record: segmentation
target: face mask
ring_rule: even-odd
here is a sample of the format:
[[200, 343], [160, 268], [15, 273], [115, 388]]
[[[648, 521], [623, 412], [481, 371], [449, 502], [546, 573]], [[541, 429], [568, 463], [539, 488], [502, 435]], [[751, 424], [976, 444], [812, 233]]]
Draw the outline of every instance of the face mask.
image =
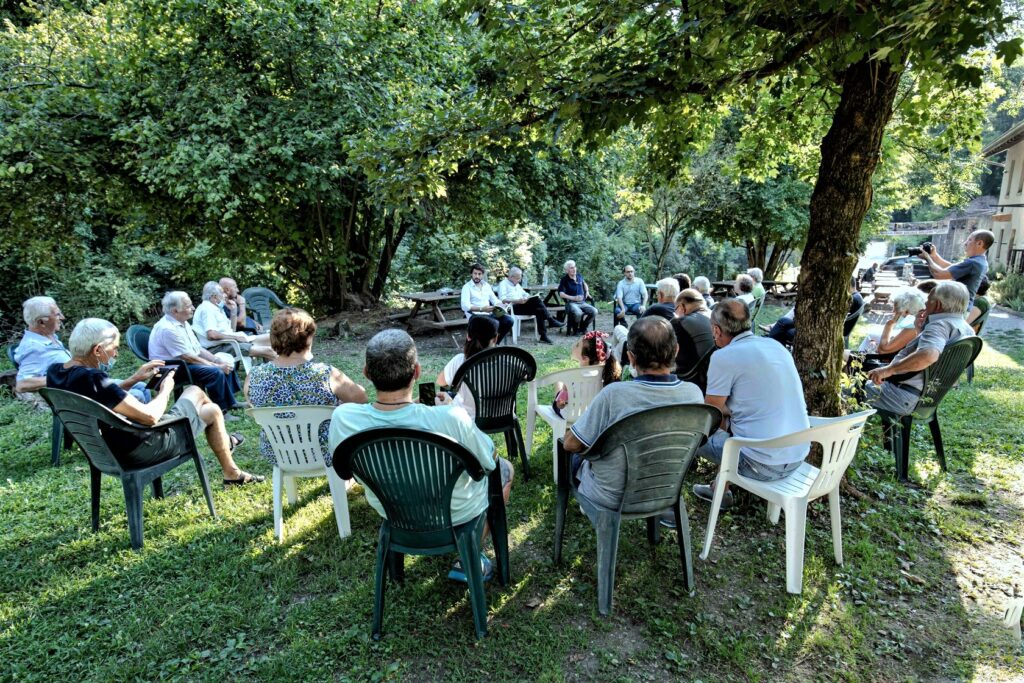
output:
[[99, 363], [98, 368], [101, 372], [108, 373], [112, 370], [115, 365], [116, 361], [116, 357], [111, 357], [105, 362]]

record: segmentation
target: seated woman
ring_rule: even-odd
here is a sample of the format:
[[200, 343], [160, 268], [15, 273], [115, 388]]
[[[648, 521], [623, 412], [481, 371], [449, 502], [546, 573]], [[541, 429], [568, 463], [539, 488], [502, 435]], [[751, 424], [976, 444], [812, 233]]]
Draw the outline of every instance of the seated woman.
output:
[[881, 330], [875, 330], [868, 333], [859, 348], [860, 352], [888, 355], [897, 353], [916, 337], [915, 316], [926, 306], [926, 294], [919, 289], [907, 287], [898, 291], [893, 298], [893, 314], [884, 324]]
[[[234, 462], [231, 452], [245, 440], [241, 434], [227, 434], [221, 409], [197, 386], [189, 386], [182, 393], [171, 410], [166, 410], [174, 385], [173, 370], [165, 377], [151, 401], [144, 405], [124, 389], [153, 377], [163, 362], [158, 360], [147, 362], [129, 378], [119, 383], [108, 375], [119, 353], [120, 336], [116, 327], [108, 321], [96, 318], [85, 318], [76, 325], [69, 339], [70, 360], [63, 364], [55, 363], [47, 370], [46, 387], [73, 392], [94, 400], [129, 420], [143, 425], [152, 426], [182, 416], [188, 419], [193, 436], [197, 441], [202, 433], [223, 468], [223, 485], [241, 485], [261, 482], [266, 478], [242, 471]], [[124, 467], [142, 467], [157, 464], [177, 455], [183, 450], [177, 432], [168, 432], [166, 438], [140, 440], [134, 433], [114, 429], [101, 435]]]
[[[439, 388], [445, 388], [451, 385], [460, 367], [470, 358], [481, 351], [496, 344], [499, 332], [497, 323], [493, 318], [478, 315], [470, 318], [468, 325], [463, 351], [452, 358], [438, 375], [436, 379]], [[463, 407], [471, 418], [475, 419], [476, 412], [474, 399], [468, 386], [463, 383], [454, 399], [454, 403]], [[447, 392], [439, 390], [437, 396], [438, 403], [447, 403]]]
[[[618, 360], [605, 340], [610, 335], [599, 331], [592, 331], [586, 333], [573, 347], [571, 353], [572, 358], [578, 362], [580, 367], [602, 366], [602, 387], [621, 380], [622, 368]], [[555, 397], [552, 406], [556, 414], [561, 417], [561, 409], [568, 405], [569, 397], [566, 386], [558, 381], [555, 385]]]
[[983, 276], [978, 288], [973, 304], [967, 315], [966, 321], [974, 330], [977, 335], [980, 331], [980, 325], [975, 322], [990, 310], [991, 304], [986, 295], [990, 287], [990, 283], [987, 276]]
[[[354, 382], [338, 369], [313, 359], [312, 346], [317, 327], [315, 321], [306, 311], [296, 308], [278, 309], [271, 322], [269, 337], [271, 347], [278, 357], [254, 368], [247, 377], [244, 389], [246, 396], [253, 407], [276, 407], [306, 405], [321, 405], [334, 406], [345, 402], [367, 403], [366, 389]], [[331, 466], [331, 454], [326, 447], [330, 422], [326, 421], [320, 425], [319, 436], [325, 464]], [[259, 446], [260, 453], [274, 466], [276, 461], [271, 444], [261, 431]]]

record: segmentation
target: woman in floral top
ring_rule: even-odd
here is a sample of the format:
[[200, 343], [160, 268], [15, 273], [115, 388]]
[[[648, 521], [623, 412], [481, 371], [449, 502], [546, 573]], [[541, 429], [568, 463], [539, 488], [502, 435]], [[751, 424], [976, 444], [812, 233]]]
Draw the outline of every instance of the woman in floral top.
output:
[[[366, 389], [354, 382], [338, 369], [324, 363], [313, 361], [312, 345], [317, 327], [315, 321], [306, 311], [296, 308], [286, 308], [278, 311], [273, 317], [270, 328], [270, 344], [279, 357], [269, 362], [255, 367], [246, 379], [245, 394], [253, 407], [276, 407], [306, 405], [337, 405], [343, 402], [367, 403]], [[325, 464], [331, 466], [331, 456], [326, 447], [328, 435], [329, 420], [320, 425], [319, 433]], [[276, 462], [272, 448], [265, 435], [261, 432], [259, 444], [260, 453], [274, 466]]]

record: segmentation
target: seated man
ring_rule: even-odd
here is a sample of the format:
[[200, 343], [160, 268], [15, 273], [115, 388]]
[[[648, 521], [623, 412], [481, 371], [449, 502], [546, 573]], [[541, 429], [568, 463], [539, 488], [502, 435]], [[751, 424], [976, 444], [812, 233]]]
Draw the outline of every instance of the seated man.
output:
[[670, 323], [675, 333], [678, 346], [676, 361], [675, 374], [681, 377], [689, 373], [694, 368], [707, 352], [714, 348], [714, 340], [712, 335], [709, 315], [703, 313], [707, 311], [702, 295], [696, 289], [685, 289], [676, 297], [676, 316]]
[[715, 305], [715, 303], [711, 295], [711, 283], [708, 277], [703, 276], [699, 276], [693, 279], [693, 288], [700, 292], [705, 301], [705, 303], [709, 310]]
[[755, 281], [750, 275], [745, 274], [738, 275], [734, 284], [734, 291], [736, 298], [745, 303], [748, 307], [752, 307], [756, 299], [754, 292]]
[[[486, 472], [493, 471], [496, 466], [500, 467], [504, 499], [508, 501], [514, 472], [511, 463], [502, 458], [496, 459], [492, 439], [479, 430], [463, 408], [454, 405], [428, 406], [414, 401], [413, 391], [421, 374], [416, 348], [412, 338], [402, 330], [388, 329], [378, 333], [368, 342], [365, 354], [364, 374], [376, 388], [376, 400], [368, 404], [344, 403], [333, 412], [329, 434], [329, 449], [332, 453], [343, 440], [361, 431], [376, 428], [411, 428], [444, 434], [453, 438], [474, 454]], [[451, 520], [453, 525], [468, 523], [488, 508], [488, 482], [486, 478], [475, 482], [464, 472], [455, 483], [451, 501]], [[382, 517], [386, 516], [384, 508], [369, 488], [364, 486], [367, 501]], [[460, 565], [449, 574], [449, 578], [466, 581]], [[489, 561], [482, 556], [485, 577], [489, 574]]]
[[865, 386], [869, 401], [874, 407], [900, 416], [909, 415], [915, 409], [923, 389], [923, 370], [935, 363], [946, 345], [961, 338], [974, 335], [974, 331], [964, 318], [970, 298], [968, 288], [959, 282], [943, 281], [938, 283], [929, 296], [924, 313], [924, 325], [920, 334], [903, 348], [888, 365], [873, 370], [867, 375], [870, 383]]
[[[51, 365], [47, 373], [47, 387], [71, 391], [96, 401], [131, 421], [150, 426], [183, 416], [187, 418], [193, 435], [197, 441], [202, 433], [221, 465], [224, 486], [262, 482], [264, 477], [245, 473], [235, 464], [231, 451], [245, 439], [241, 434], [227, 434], [222, 413], [197, 386], [187, 387], [169, 412], [166, 408], [174, 386], [173, 372], [163, 380], [152, 401], [143, 405], [125, 391], [125, 386], [150, 379], [163, 363], [157, 360], [147, 362], [131, 377], [120, 384], [106, 374], [118, 356], [120, 339], [117, 328], [109, 322], [98, 318], [86, 318], [76, 325], [69, 339], [71, 360]], [[100, 434], [125, 467], [141, 467], [157, 464], [179, 453], [182, 447], [176, 432], [169, 433], [167, 438], [140, 441], [134, 434], [114, 430]]]
[[589, 295], [589, 288], [582, 275], [578, 273], [575, 261], [569, 260], [564, 263], [565, 275], [561, 278], [557, 288], [558, 296], [564, 301], [569, 333], [584, 334], [597, 314], [597, 308], [585, 302]]
[[[752, 335], [750, 315], [746, 302], [727, 297], [712, 310], [711, 328], [718, 351], [712, 355], [708, 372], [706, 403], [722, 410], [724, 420], [721, 426], [698, 451], [699, 456], [720, 464], [725, 441], [731, 436], [754, 439], [773, 438], [808, 429], [809, 423], [801, 381], [790, 353], [772, 340]], [[807, 443], [794, 446], [769, 449], [741, 448], [738, 471], [742, 476], [763, 481], [780, 480], [801, 465], [809, 450]], [[694, 494], [707, 501], [712, 500], [712, 486], [694, 485]], [[724, 494], [722, 508], [732, 505], [731, 491]]]
[[628, 265], [623, 269], [624, 277], [617, 283], [614, 296], [614, 307], [613, 312], [614, 324], [625, 324], [627, 313], [639, 318], [645, 311], [648, 299], [648, 295], [646, 285], [642, 279], [635, 277], [635, 269], [633, 265]]
[[628, 331], [627, 348], [628, 361], [639, 374], [631, 381], [616, 382], [606, 386], [600, 391], [580, 418], [565, 434], [563, 445], [566, 451], [573, 454], [571, 472], [576, 485], [576, 496], [585, 513], [595, 522], [597, 510], [615, 510], [620, 505], [626, 480], [625, 457], [621, 452], [604, 454], [584, 454], [607, 428], [620, 419], [647, 409], [669, 405], [703, 403], [703, 396], [695, 385], [679, 380], [673, 373], [676, 361], [677, 345], [674, 332], [665, 320], [656, 316], [639, 318]]
[[980, 334], [980, 325], [977, 321], [983, 315], [988, 313], [991, 308], [991, 303], [987, 297], [987, 293], [990, 288], [990, 282], [987, 277], [984, 277], [979, 285], [975, 298], [966, 318], [967, 321], [975, 331], [976, 334]]
[[232, 346], [226, 342], [232, 340], [236, 341], [243, 354], [266, 359], [274, 359], [277, 355], [269, 345], [269, 334], [253, 335], [234, 331], [231, 322], [221, 307], [225, 300], [224, 291], [217, 282], [209, 281], [204, 286], [202, 294], [203, 300], [193, 316], [192, 326], [202, 347], [213, 353], [223, 352], [232, 353]]
[[755, 301], [761, 299], [765, 296], [766, 291], [763, 285], [763, 272], [761, 268], [754, 267], [747, 270], [747, 274], [752, 278], [754, 285], [751, 293]]
[[661, 317], [670, 322], [675, 316], [675, 301], [680, 292], [678, 282], [673, 276], [659, 280], [656, 284], [656, 288], [657, 303], [648, 308], [642, 317], [657, 316]]
[[506, 313], [501, 301], [495, 294], [489, 283], [485, 280], [485, 267], [477, 262], [471, 266], [471, 280], [465, 283], [461, 291], [460, 304], [467, 318], [476, 315], [488, 315], [497, 321], [499, 330], [497, 344], [501, 343], [505, 336], [512, 329], [513, 321]]
[[[781, 317], [771, 326], [761, 324], [760, 329], [766, 333], [768, 337], [775, 340], [784, 345], [791, 346], [795, 338], [796, 327], [795, 322], [795, 305]], [[848, 306], [847, 318], [860, 311], [864, 304], [863, 297], [856, 288], [856, 282], [852, 277], [847, 289], [850, 296], [850, 302]]]
[[[236, 403], [234, 395], [241, 389], [233, 363], [225, 362], [202, 347], [188, 322], [195, 310], [187, 293], [178, 290], [166, 293], [162, 301], [164, 316], [153, 327], [149, 341], [149, 357], [153, 360], [180, 360], [187, 364], [193, 380], [205, 389], [210, 398], [224, 412], [242, 405]], [[225, 415], [228, 421], [238, 420], [237, 416]]]
[[224, 292], [224, 298], [221, 307], [231, 324], [233, 330], [252, 334], [259, 334], [263, 332], [263, 326], [247, 315], [247, 311], [245, 298], [239, 293], [239, 289], [235, 280], [229, 277], [220, 278], [219, 284]]
[[540, 342], [549, 344], [553, 343], [547, 335], [547, 325], [561, 327], [566, 324], [552, 317], [539, 295], [529, 295], [521, 285], [523, 273], [520, 268], [514, 266], [509, 269], [507, 277], [498, 286], [498, 297], [503, 304], [511, 306], [513, 313], [517, 315], [534, 315]]

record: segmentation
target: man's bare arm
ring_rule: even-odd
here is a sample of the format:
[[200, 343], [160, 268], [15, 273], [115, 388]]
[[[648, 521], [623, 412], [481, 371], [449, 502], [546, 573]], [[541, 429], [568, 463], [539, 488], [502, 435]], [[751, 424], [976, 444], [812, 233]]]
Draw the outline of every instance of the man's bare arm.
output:
[[15, 390], [20, 393], [26, 393], [35, 392], [42, 388], [46, 387], [46, 377], [31, 377], [16, 382]]

